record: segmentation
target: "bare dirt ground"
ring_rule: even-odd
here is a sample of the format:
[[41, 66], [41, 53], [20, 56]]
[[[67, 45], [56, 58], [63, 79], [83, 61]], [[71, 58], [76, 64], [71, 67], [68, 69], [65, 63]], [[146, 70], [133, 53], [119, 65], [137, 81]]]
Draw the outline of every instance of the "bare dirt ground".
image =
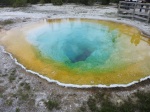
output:
[[[113, 96], [112, 101], [119, 102], [124, 99], [131, 95], [138, 90], [142, 90], [146, 91], [150, 90], [150, 80], [148, 79], [142, 82], [131, 86], [126, 88], [115, 88], [109, 89], [101, 88], [97, 88], [81, 89], [65, 87], [60, 86], [54, 83], [47, 82], [46, 80], [42, 79], [34, 74], [26, 72], [23, 68], [18, 65], [16, 65], [15, 61], [11, 58], [9, 54], [5, 53], [0, 46], [0, 112], [49, 112], [47, 111], [56, 112], [77, 112], [82, 103], [88, 100], [88, 97], [99, 91], [106, 91]], [[4, 32], [15, 27], [20, 27], [26, 24], [30, 24], [32, 22], [36, 22], [42, 19], [48, 18], [75, 17], [93, 18], [104, 19], [121, 22], [130, 24], [135, 26], [142, 30], [147, 34], [150, 35], [150, 25], [146, 23], [138, 21], [137, 20], [133, 21], [129, 19], [119, 18], [117, 16], [117, 9], [115, 5], [111, 5], [106, 7], [98, 5], [92, 6], [86, 6], [70, 4], [61, 6], [54, 6], [50, 4], [44, 5], [34, 5], [26, 7], [20, 8], [0, 8], [0, 32]], [[57, 102], [60, 106], [53, 105], [57, 108], [51, 109], [53, 110], [48, 109], [45, 103], [43, 103], [48, 101]]]

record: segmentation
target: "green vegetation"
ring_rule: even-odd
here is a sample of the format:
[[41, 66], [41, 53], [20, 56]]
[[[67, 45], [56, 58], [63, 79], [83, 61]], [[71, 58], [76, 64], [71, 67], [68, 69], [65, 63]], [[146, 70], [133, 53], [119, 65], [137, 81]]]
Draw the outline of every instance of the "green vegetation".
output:
[[6, 100], [5, 104], [9, 106], [11, 106], [13, 102], [11, 99], [10, 100]]
[[20, 100], [26, 100], [30, 97], [29, 96], [31, 88], [29, 83], [23, 82], [21, 84], [20, 82], [20, 87], [22, 87], [18, 90], [18, 94], [15, 96], [19, 96]]
[[29, 83], [25, 83], [24, 86], [24, 87], [26, 90], [30, 90], [30, 84]]
[[83, 103], [83, 105], [79, 108], [78, 112], [86, 112], [87, 109], [85, 108], [87, 108], [85, 103]]
[[80, 3], [86, 5], [93, 5], [95, 1], [96, 0], [77, 0], [76, 3]]
[[[13, 69], [10, 74], [11, 75], [15, 75], [16, 71], [16, 69]], [[14, 22], [10, 20], [5, 21], [9, 24], [12, 24]]]
[[89, 97], [88, 101], [87, 101], [85, 105], [85, 103], [79, 108], [79, 112], [84, 112], [88, 111], [88, 109], [93, 112], [136, 112], [134, 111], [141, 112], [149, 112], [150, 108], [150, 92], [146, 93], [138, 91], [139, 92], [135, 93], [134, 97], [136, 98], [133, 98], [138, 100], [134, 101], [131, 99], [131, 95], [127, 100], [124, 100], [122, 104], [115, 104], [112, 102], [111, 101], [111, 96], [107, 95], [107, 93], [98, 93], [94, 95]]
[[40, 0], [40, 3], [43, 4], [46, 2], [44, 0]]
[[6, 20], [4, 21], [0, 21], [0, 25], [4, 25], [13, 24], [15, 22], [11, 20]]
[[33, 4], [42, 3], [40, 4], [48, 3], [52, 3], [54, 5], [62, 5], [64, 3], [75, 3], [87, 5], [92, 5], [96, 2], [98, 1], [99, 2], [103, 5], [107, 5], [111, 2], [119, 3], [118, 2], [120, 1], [118, 0], [0, 0], [0, 5], [2, 6], [6, 6], [21, 7], [26, 6], [28, 3]]
[[23, 100], [27, 100], [29, 98], [29, 94], [25, 93], [21, 93], [20, 95], [20, 99]]
[[88, 5], [93, 5], [94, 4], [94, 0], [88, 0], [87, 6]]
[[89, 109], [93, 112], [97, 112], [99, 110], [97, 106], [97, 103], [95, 98], [90, 97], [88, 100], [87, 104], [88, 104]]
[[11, 83], [17, 78], [13, 75], [10, 75], [9, 78], [9, 82]]
[[62, 5], [63, 4], [62, 0], [52, 0], [50, 1], [54, 4], [52, 5]]
[[29, 83], [24, 82], [20, 83], [20, 86], [25, 88], [24, 89], [29, 91], [31, 88]]
[[[41, 0], [27, 0], [27, 3], [35, 4], [39, 2]], [[45, 1], [46, 0], [44, 0], [44, 1]]]
[[26, 6], [27, 2], [27, 0], [1, 0], [0, 3], [1, 5], [6, 6], [10, 6], [17, 7], [22, 6]]
[[4, 97], [3, 96], [2, 92], [1, 94], [0, 92], [0, 98]]
[[25, 83], [24, 87], [26, 90], [30, 90], [30, 84], [26, 83]]
[[110, 0], [102, 0], [102, 5], [108, 5], [110, 2]]
[[21, 82], [23, 83], [20, 83], [20, 86], [24, 86], [25, 83]]
[[20, 112], [20, 109], [18, 108], [16, 108], [16, 112]]
[[27, 2], [27, 0], [12, 0], [14, 1], [12, 5], [14, 6], [12, 7], [19, 7], [26, 6]]
[[138, 99], [137, 103], [138, 109], [140, 112], [149, 112], [150, 110], [150, 92], [146, 93], [142, 92], [143, 91], [138, 91], [135, 95]]
[[45, 102], [46, 107], [50, 110], [57, 109], [59, 109], [59, 103], [57, 101], [47, 100], [49, 101]]
[[19, 89], [17, 94], [15, 96], [19, 97], [19, 99], [24, 101], [28, 100], [29, 96], [29, 92], [28, 94], [27, 92], [20, 89]]

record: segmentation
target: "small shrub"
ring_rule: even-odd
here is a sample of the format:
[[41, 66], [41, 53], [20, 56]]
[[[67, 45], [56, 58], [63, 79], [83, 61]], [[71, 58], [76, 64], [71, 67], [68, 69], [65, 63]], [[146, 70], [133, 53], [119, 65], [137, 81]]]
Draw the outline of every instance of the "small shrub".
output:
[[15, 22], [11, 20], [6, 20], [4, 21], [0, 21], [0, 24], [3, 25], [13, 24]]
[[0, 98], [4, 97], [3, 96], [2, 92], [1, 94], [0, 92]]
[[31, 89], [30, 84], [25, 82], [20, 83], [20, 86], [25, 88], [23, 89], [30, 90]]
[[97, 102], [101, 102], [106, 98], [104, 98], [106, 94], [107, 93], [101, 92], [97, 92], [94, 96], [97, 101]]
[[13, 93], [15, 94], [11, 94], [13, 95], [11, 96], [16, 98], [17, 96], [17, 94]]
[[21, 100], [26, 100], [30, 97], [29, 96], [27, 93], [23, 93], [19, 96], [21, 96]]
[[78, 111], [79, 112], [87, 112], [86, 108], [87, 107], [81, 106]]
[[40, 4], [44, 4], [45, 2], [45, 0], [40, 0]]
[[23, 83], [20, 83], [20, 86], [24, 86], [25, 83], [21, 82]]
[[85, 101], [79, 109], [78, 112], [87, 112], [86, 104]]
[[19, 99], [22, 100], [27, 100], [29, 98], [29, 94], [28, 93], [24, 93], [23, 90], [19, 89], [17, 95], [18, 97], [19, 95]]
[[[11, 71], [10, 75], [15, 75], [16, 71], [16, 69], [15, 69]], [[10, 22], [11, 22], [11, 21], [10, 20]]]
[[31, 99], [31, 97], [28, 101], [28, 104], [31, 105], [35, 105], [35, 99]]
[[150, 110], [150, 92], [147, 93], [138, 91], [135, 95], [138, 99], [137, 103], [137, 107], [140, 111], [141, 112], [149, 112]]
[[100, 109], [100, 112], [119, 112], [117, 110], [117, 106], [112, 103], [112, 102], [107, 99], [103, 101]]
[[11, 83], [17, 78], [13, 75], [10, 75], [9, 78], [9, 82]]
[[30, 90], [30, 84], [29, 83], [25, 83], [24, 86], [24, 87], [26, 90]]
[[118, 107], [118, 111], [119, 110], [122, 112], [135, 112], [135, 108], [133, 107], [135, 107], [131, 100], [127, 101], [126, 100], [123, 104]]
[[[86, 109], [90, 109], [90, 111], [95, 112], [137, 112], [135, 111], [140, 112], [149, 112], [150, 110], [150, 92], [145, 92], [147, 93], [140, 91], [138, 91], [138, 92], [134, 94], [136, 95], [133, 97], [137, 98], [137, 101], [136, 102], [132, 100], [132, 95], [128, 97], [128, 99], [124, 101], [124, 103], [120, 105], [116, 105], [112, 102], [110, 100], [110, 96], [106, 94], [108, 93], [103, 93], [99, 92], [92, 96], [92, 97], [90, 96], [87, 102], [80, 107], [78, 112], [84, 112], [89, 111]], [[88, 108], [85, 107], [88, 106]]]
[[13, 7], [21, 7], [26, 6], [27, 2], [27, 0], [15, 0], [13, 4]]
[[53, 110], [54, 108], [57, 109], [59, 108], [59, 105], [57, 101], [47, 100], [49, 101], [45, 102], [46, 107], [50, 110]]
[[97, 112], [99, 110], [97, 106], [96, 105], [96, 100], [97, 99], [90, 97], [87, 102], [89, 109], [93, 112]]
[[20, 112], [20, 109], [18, 108], [16, 108], [16, 112]]
[[6, 105], [11, 106], [13, 102], [12, 100], [6, 100]]

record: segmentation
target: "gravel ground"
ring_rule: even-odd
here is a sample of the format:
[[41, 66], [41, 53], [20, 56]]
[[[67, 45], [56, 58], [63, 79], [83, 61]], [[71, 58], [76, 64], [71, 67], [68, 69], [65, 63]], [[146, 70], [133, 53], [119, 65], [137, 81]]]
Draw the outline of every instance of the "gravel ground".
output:
[[[150, 90], [150, 83], [149, 79], [140, 83], [131, 86], [126, 88], [114, 88], [110, 89], [100, 88], [95, 88], [83, 89], [64, 87], [58, 85], [54, 83], [47, 82], [46, 80], [42, 79], [34, 74], [29, 73], [24, 70], [20, 65], [16, 65], [15, 61], [9, 54], [4, 52], [2, 47], [0, 47], [0, 112], [18, 112], [16, 111], [25, 112], [47, 112], [51, 110], [49, 110], [44, 102], [51, 101], [56, 102], [60, 105], [50, 111], [54, 112], [77, 112], [79, 107], [81, 106], [83, 102], [87, 101], [89, 96], [99, 91], [106, 91], [113, 95], [112, 101], [116, 102], [126, 98], [138, 90], [142, 90], [146, 91]], [[38, 21], [42, 19], [49, 18], [75, 17], [92, 18], [105, 19], [120, 22], [126, 23], [133, 26], [137, 27], [143, 31], [144, 28], [144, 34], [150, 35], [150, 25], [146, 23], [135, 20], [133, 21], [129, 19], [121, 18], [117, 18], [117, 10], [114, 5], [112, 5], [105, 7], [99, 5], [91, 6], [76, 5], [72, 4], [60, 6], [54, 6], [50, 4], [44, 5], [33, 5], [28, 7], [18, 8], [0, 8], [0, 36], [6, 33], [7, 30], [18, 27]], [[4, 25], [3, 22], [10, 20], [13, 22], [6, 22]]]

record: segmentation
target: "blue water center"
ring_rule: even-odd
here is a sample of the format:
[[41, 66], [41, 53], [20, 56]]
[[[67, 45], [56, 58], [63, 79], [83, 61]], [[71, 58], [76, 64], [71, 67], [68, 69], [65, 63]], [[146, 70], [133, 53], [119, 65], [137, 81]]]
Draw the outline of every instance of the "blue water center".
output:
[[43, 26], [39, 28], [37, 28], [33, 31], [29, 33], [28, 37], [28, 41], [34, 45], [40, 52], [42, 56], [53, 60], [59, 62], [69, 64], [69, 66], [73, 66], [73, 64], [79, 63], [84, 66], [84, 64], [88, 65], [91, 67], [89, 68], [99, 65], [103, 65], [108, 58], [109, 58], [115, 47], [115, 39], [117, 38], [118, 32], [119, 31], [115, 30], [109, 31], [109, 27], [94, 23], [90, 22], [78, 21], [80, 20], [72, 21], [67, 21], [65, 20], [61, 22], [48, 23]]
[[90, 57], [91, 54], [96, 50], [96, 46], [94, 44], [92, 47], [93, 42], [87, 39], [83, 39], [79, 36], [81, 35], [77, 35], [77, 37], [67, 39], [63, 44], [62, 48], [65, 54], [70, 60], [72, 63], [73, 63], [81, 61], [85, 61], [88, 57]]

